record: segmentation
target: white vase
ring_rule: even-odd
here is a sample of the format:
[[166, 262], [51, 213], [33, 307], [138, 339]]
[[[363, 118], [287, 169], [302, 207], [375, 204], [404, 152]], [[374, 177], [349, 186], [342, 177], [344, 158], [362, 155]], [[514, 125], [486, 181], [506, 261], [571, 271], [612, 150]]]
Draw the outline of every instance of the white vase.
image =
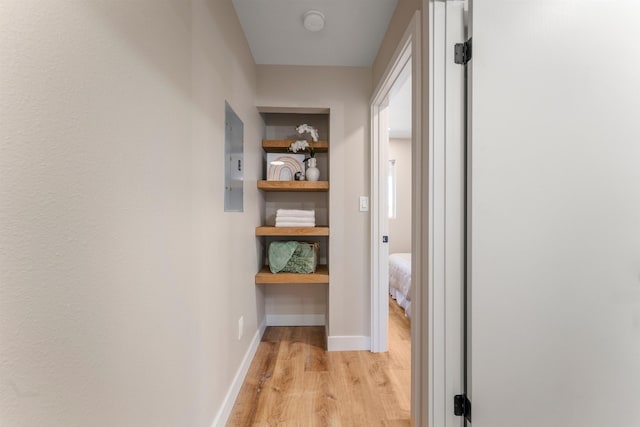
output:
[[316, 158], [312, 157], [308, 159], [307, 164], [308, 166], [305, 172], [306, 179], [309, 181], [318, 181], [320, 173], [317, 167], [316, 166]]

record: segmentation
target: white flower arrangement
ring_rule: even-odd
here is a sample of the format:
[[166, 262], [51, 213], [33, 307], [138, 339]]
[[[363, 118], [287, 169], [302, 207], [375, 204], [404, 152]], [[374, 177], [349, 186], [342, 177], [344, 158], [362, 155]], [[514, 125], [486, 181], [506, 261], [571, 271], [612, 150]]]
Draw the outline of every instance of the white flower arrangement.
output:
[[301, 135], [308, 132], [314, 142], [318, 142], [318, 130], [315, 128], [309, 125], [305, 124], [302, 124], [296, 127], [296, 131]]
[[290, 145], [289, 150], [295, 153], [299, 151], [306, 151], [310, 146], [307, 140], [297, 140]]
[[[290, 145], [289, 150], [295, 153], [299, 151], [309, 152], [309, 158], [315, 158], [315, 149], [309, 141], [305, 140], [297, 140]], [[309, 125], [305, 124], [302, 124], [296, 127], [297, 133], [301, 135], [305, 133], [309, 134], [314, 142], [318, 142], [318, 133], [317, 129]], [[309, 159], [307, 158], [305, 161]]]

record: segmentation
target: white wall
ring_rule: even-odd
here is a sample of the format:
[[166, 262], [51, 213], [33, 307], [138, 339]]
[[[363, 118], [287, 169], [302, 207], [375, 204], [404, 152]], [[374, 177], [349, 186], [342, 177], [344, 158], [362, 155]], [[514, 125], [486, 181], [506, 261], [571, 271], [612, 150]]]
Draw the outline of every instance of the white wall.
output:
[[[0, 272], [0, 420], [1, 426], [210, 426], [264, 313], [252, 279], [257, 267], [254, 227], [260, 223], [260, 202], [254, 185], [260, 171], [261, 155], [257, 146], [245, 144], [245, 213], [223, 214], [224, 99], [228, 100], [244, 122], [246, 140], [259, 139], [261, 123], [254, 106], [255, 67], [230, 1], [192, 0], [117, 2], [105, 0], [88, 0], [81, 2], [4, 1], [0, 8]], [[237, 341], [237, 318], [245, 315], [245, 338]]]
[[395, 159], [397, 184], [396, 197], [396, 219], [389, 218], [389, 253], [411, 252], [411, 239], [412, 235], [411, 218], [411, 139], [389, 139], [389, 159]]
[[373, 81], [374, 87], [380, 84], [380, 80], [383, 76], [386, 69], [389, 65], [393, 55], [407, 28], [416, 11], [423, 9], [422, 0], [398, 0], [396, 7], [390, 21], [384, 37], [381, 43], [372, 67]]
[[[369, 212], [358, 212], [358, 196], [369, 194], [369, 101], [371, 94], [371, 69], [350, 67], [305, 67], [258, 65], [257, 104], [266, 107], [307, 107], [330, 108], [330, 212], [329, 216], [330, 228], [330, 279], [328, 303], [328, 332], [330, 336], [369, 337], [370, 328], [370, 271]], [[314, 290], [298, 287], [301, 299]], [[270, 308], [279, 305], [277, 301], [273, 301], [274, 294], [270, 294]]]

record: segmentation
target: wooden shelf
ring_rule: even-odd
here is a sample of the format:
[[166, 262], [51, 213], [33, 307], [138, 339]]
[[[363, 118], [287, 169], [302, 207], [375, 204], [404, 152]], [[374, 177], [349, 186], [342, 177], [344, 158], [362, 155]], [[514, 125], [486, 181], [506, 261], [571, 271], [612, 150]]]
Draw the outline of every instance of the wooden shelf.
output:
[[256, 227], [256, 236], [329, 236], [329, 227], [282, 227], [264, 226]]
[[[263, 149], [268, 152], [289, 152], [289, 147], [296, 140], [263, 140], [262, 145]], [[328, 151], [328, 141], [318, 141], [316, 142], [310, 142], [314, 149], [318, 153], [323, 153]]]
[[284, 273], [271, 273], [268, 266], [265, 266], [255, 275], [255, 284], [329, 284], [329, 272], [326, 265], [318, 265], [315, 274]]
[[257, 183], [257, 188], [264, 191], [293, 192], [327, 192], [329, 189], [329, 181], [275, 181], [259, 180]]

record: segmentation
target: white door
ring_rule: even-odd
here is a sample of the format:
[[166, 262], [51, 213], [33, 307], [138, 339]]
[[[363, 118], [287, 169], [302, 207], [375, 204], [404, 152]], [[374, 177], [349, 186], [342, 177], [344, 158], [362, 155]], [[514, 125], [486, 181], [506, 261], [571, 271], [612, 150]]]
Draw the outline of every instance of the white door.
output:
[[477, 0], [472, 5], [471, 115], [470, 262], [470, 350], [469, 393], [472, 406], [471, 423], [474, 427], [640, 427], [640, 2], [619, 0]]

